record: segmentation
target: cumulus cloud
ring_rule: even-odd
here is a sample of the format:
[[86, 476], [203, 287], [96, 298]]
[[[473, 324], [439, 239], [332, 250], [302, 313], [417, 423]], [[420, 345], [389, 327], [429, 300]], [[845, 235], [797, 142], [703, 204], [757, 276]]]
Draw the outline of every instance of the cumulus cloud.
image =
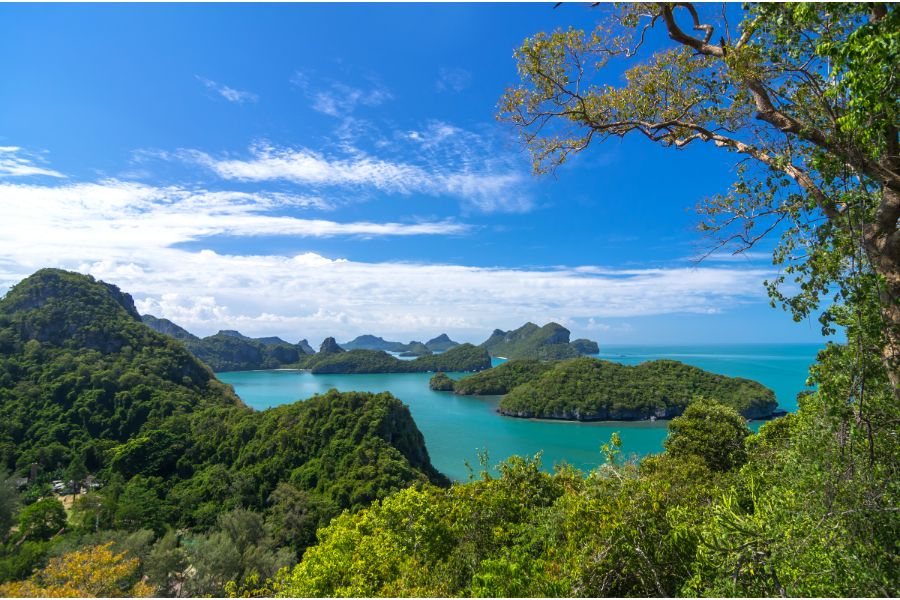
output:
[[80, 269], [117, 283], [137, 294], [142, 310], [170, 318], [196, 331], [207, 333], [230, 326], [252, 335], [277, 334], [283, 337], [319, 339], [329, 335], [349, 338], [368, 331], [404, 338], [447, 331], [467, 339], [480, 341], [495, 327], [515, 327], [528, 320], [540, 322], [555, 320], [570, 324], [588, 323], [576, 329], [603, 330], [602, 319], [681, 313], [709, 314], [732, 304], [759, 299], [762, 271], [696, 268], [586, 271], [564, 267], [547, 270], [515, 269], [389, 262], [370, 263], [328, 259], [315, 254], [292, 256], [232, 256], [206, 251], [195, 253], [168, 250], [154, 253], [153, 266], [145, 263], [137, 269], [125, 261], [100, 261], [78, 265]]
[[22, 148], [15, 146], [0, 146], [0, 177], [51, 176], [49, 177], [63, 178], [66, 176], [55, 170], [36, 165], [34, 160], [39, 160], [25, 152]]
[[230, 102], [235, 103], [242, 104], [246, 102], [254, 102], [258, 101], [258, 96], [254, 93], [247, 91], [238, 90], [201, 76], [196, 76], [198, 80], [207, 88], [217, 93]]

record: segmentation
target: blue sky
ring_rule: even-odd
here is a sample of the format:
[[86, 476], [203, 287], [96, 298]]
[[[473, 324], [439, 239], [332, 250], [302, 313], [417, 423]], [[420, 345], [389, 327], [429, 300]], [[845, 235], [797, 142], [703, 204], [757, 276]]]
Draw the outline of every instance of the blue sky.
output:
[[[328, 334], [345, 340], [364, 332], [396, 339], [427, 338], [444, 331], [461, 340], [480, 342], [494, 329], [553, 319], [601, 343], [818, 342], [816, 323], [793, 323], [786, 314], [770, 308], [761, 282], [774, 272], [765, 246], [744, 257], [716, 256], [698, 265], [692, 260], [709, 246], [693, 228], [698, 218], [690, 209], [703, 198], [725, 190], [733, 177], [731, 158], [709, 146], [669, 151], [632, 137], [595, 146], [552, 176], [534, 177], [514, 131], [494, 118], [502, 90], [518, 82], [511, 52], [527, 35], [561, 26], [591, 27], [599, 14], [583, 5], [343, 5], [1, 5], [0, 10], [0, 213], [0, 292], [42, 265], [76, 269], [117, 284], [134, 295], [140, 310], [169, 318], [202, 335], [233, 327], [246, 333], [318, 341]], [[615, 84], [621, 73], [611, 69], [606, 81]]]

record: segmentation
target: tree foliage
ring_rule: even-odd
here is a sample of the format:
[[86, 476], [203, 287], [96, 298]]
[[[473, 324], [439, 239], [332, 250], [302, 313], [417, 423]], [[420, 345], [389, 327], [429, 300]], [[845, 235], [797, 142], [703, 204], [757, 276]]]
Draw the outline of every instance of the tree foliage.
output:
[[152, 595], [152, 589], [138, 581], [139, 561], [135, 558], [129, 558], [123, 553], [114, 553], [110, 548], [110, 544], [84, 548], [51, 560], [47, 566], [33, 575], [30, 579], [18, 582], [0, 584], [0, 596], [11, 597], [147, 597]]
[[[785, 272], [769, 283], [773, 299], [791, 310], [799, 321], [837, 293], [837, 304], [850, 302], [861, 286], [872, 288], [879, 299], [882, 336], [874, 340], [895, 387], [900, 383], [900, 174], [900, 86], [895, 70], [900, 58], [900, 14], [894, 5], [878, 3], [746, 4], [735, 26], [733, 12], [685, 2], [604, 6], [602, 20], [590, 33], [574, 29], [535, 34], [514, 52], [522, 84], [508, 90], [501, 101], [500, 118], [519, 127], [538, 172], [551, 170], [593, 144], [635, 133], [666, 147], [681, 148], [708, 142], [741, 158], [737, 181], [728, 193], [709, 199], [698, 208], [705, 217], [700, 227], [740, 253], [771, 233], [783, 236], [774, 260]], [[644, 41], [657, 33], [665, 33], [670, 43], [648, 54]], [[612, 85], [604, 74], [611, 65], [625, 69], [621, 85]], [[824, 305], [823, 326], [830, 330], [833, 313]]]

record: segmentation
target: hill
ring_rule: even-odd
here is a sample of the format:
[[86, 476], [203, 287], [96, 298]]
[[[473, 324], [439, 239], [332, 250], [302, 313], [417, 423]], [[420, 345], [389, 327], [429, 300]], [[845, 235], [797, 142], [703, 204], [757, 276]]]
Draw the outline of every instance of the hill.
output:
[[[309, 495], [315, 523], [348, 508], [357, 508], [415, 482], [448, 483], [431, 465], [424, 441], [406, 406], [389, 394], [331, 392], [305, 401], [257, 412], [246, 406], [176, 339], [155, 331], [143, 323], [127, 293], [85, 275], [45, 268], [14, 286], [0, 302], [0, 466], [22, 475], [36, 462], [42, 478], [59, 477], [75, 468], [83, 475], [90, 471], [106, 484], [97, 523], [132, 530], [212, 526], [221, 512], [240, 507], [264, 511], [273, 489], [285, 482]], [[136, 494], [141, 497], [140, 514], [120, 523], [117, 505]], [[213, 338], [246, 342], [222, 332]]]
[[206, 406], [239, 406], [240, 400], [174, 338], [156, 332], [142, 323], [131, 298], [116, 287], [79, 274], [45, 268], [14, 286], [0, 302], [0, 455], [7, 468], [20, 471], [33, 462], [51, 470], [67, 466], [74, 457], [83, 457], [89, 470], [103, 466], [106, 449], [175, 414], [190, 412]]
[[582, 339], [570, 344], [570, 331], [557, 323], [549, 323], [541, 327], [529, 322], [517, 329], [510, 331], [495, 330], [481, 346], [487, 350], [491, 356], [512, 359], [556, 360], [577, 357], [587, 353], [597, 353], [597, 343]]
[[433, 352], [441, 352], [460, 345], [459, 343], [454, 341], [445, 333], [444, 333], [426, 342], [425, 346]]
[[654, 418], [670, 418], [680, 415], [691, 401], [698, 396], [714, 399], [736, 410], [745, 418], [754, 419], [770, 417], [777, 407], [773, 391], [749, 379], [726, 377], [675, 361], [659, 360], [631, 366], [585, 357], [548, 365], [511, 361], [488, 372], [460, 380], [454, 384], [455, 393], [506, 393], [500, 403], [499, 412], [508, 416], [586, 421], [603, 420], [636, 420]]
[[507, 393], [518, 385], [531, 381], [552, 368], [552, 363], [531, 359], [518, 359], [506, 362], [488, 370], [464, 377], [454, 382], [452, 391], [461, 395], [502, 395]]
[[250, 338], [234, 330], [220, 330], [217, 334], [200, 339], [167, 319], [158, 318], [152, 315], [144, 315], [140, 318], [146, 325], [159, 332], [173, 337], [183, 342], [189, 351], [216, 372], [278, 368], [299, 361], [302, 356], [315, 353], [305, 339], [296, 344], [291, 344], [278, 337]]

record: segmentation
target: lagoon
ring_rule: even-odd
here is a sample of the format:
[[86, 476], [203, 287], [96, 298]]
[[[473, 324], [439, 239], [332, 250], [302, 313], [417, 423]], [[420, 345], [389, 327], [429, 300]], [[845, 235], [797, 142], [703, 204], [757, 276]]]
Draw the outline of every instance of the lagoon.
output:
[[[615, 431], [620, 433], [625, 455], [642, 455], [660, 451], [666, 434], [667, 421], [579, 423], [520, 419], [500, 416], [496, 411], [498, 397], [467, 397], [428, 389], [429, 373], [409, 373], [362, 375], [316, 375], [306, 372], [286, 370], [217, 373], [220, 380], [231, 385], [246, 404], [259, 410], [307, 398], [334, 388], [340, 391], [390, 392], [408, 405], [418, 427], [423, 433], [432, 462], [436, 468], [456, 480], [465, 480], [469, 474], [467, 463], [479, 471], [478, 451], [486, 451], [492, 465], [512, 455], [533, 455], [541, 451], [543, 466], [548, 469], [559, 463], [567, 462], [581, 469], [595, 468], [603, 461], [599, 448]], [[597, 358], [630, 364], [659, 359], [673, 359], [724, 375], [754, 379], [773, 389], [780, 406], [789, 411], [796, 410], [796, 394], [804, 389], [809, 368], [822, 346], [806, 344], [776, 345], [744, 345], [648, 346], [606, 346]]]

